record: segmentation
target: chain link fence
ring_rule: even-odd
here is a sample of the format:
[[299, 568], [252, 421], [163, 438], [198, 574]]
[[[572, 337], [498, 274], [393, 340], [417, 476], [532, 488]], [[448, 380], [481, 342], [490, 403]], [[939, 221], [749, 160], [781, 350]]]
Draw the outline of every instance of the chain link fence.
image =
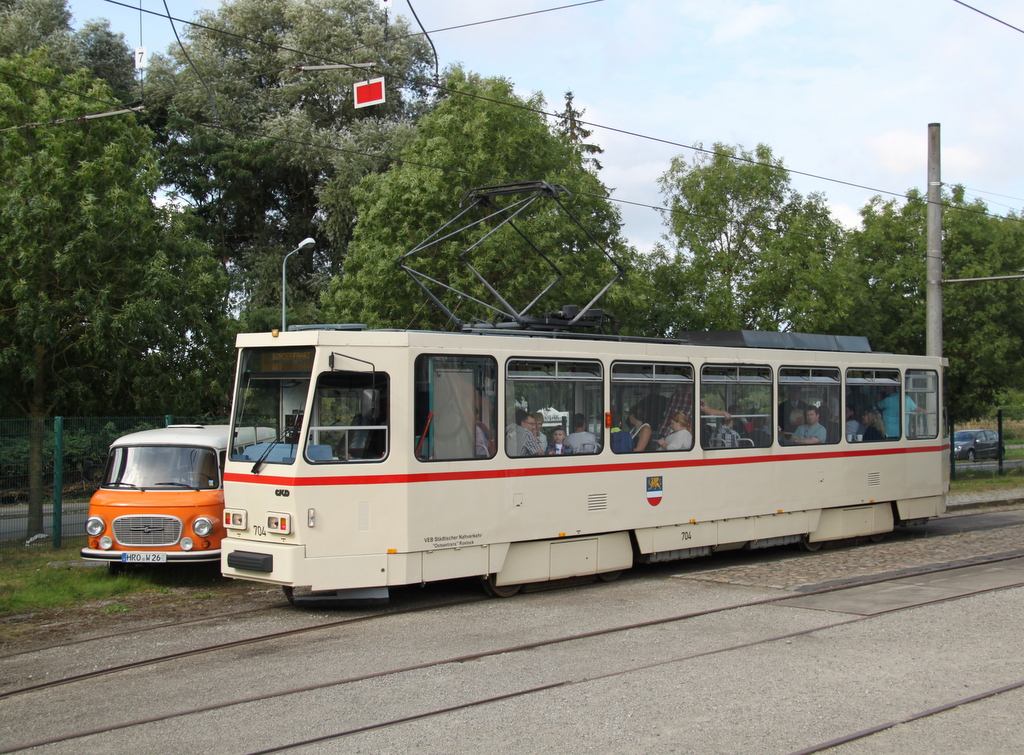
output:
[[104, 470], [109, 445], [120, 436], [133, 432], [163, 427], [169, 424], [226, 423], [225, 419], [175, 417], [174, 416], [24, 419], [0, 419], [0, 442], [5, 450], [0, 462], [0, 551], [41, 543], [51, 543], [58, 548], [69, 539], [84, 538], [89, 499], [99, 486]]

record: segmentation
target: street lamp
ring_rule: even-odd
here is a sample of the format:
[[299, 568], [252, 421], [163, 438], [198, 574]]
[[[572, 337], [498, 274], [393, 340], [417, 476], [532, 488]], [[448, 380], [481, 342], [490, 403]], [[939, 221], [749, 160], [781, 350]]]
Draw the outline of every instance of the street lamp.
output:
[[286, 332], [286, 264], [289, 257], [300, 251], [311, 248], [316, 244], [313, 238], [307, 237], [292, 251], [286, 254], [282, 262], [282, 305], [281, 314], [282, 318], [281, 333]]

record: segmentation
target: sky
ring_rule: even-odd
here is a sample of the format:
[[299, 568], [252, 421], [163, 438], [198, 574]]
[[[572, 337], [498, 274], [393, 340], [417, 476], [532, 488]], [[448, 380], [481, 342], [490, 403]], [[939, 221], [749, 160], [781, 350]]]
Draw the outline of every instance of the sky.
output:
[[[544, 93], [551, 111], [562, 110], [564, 93], [571, 90], [594, 132], [589, 141], [603, 146], [601, 179], [620, 203], [626, 239], [643, 252], [650, 249], [666, 232], [659, 212], [639, 205], [665, 205], [657, 183], [676, 155], [692, 161], [695, 145], [734, 144], [750, 150], [762, 142], [793, 171], [791, 186], [801, 194], [822, 193], [836, 218], [850, 227], [857, 224], [859, 210], [876, 194], [888, 199], [914, 188], [926, 192], [928, 124], [940, 123], [942, 183], [965, 185], [968, 198], [980, 198], [997, 214], [1024, 209], [1024, 97], [1024, 4], [1014, 0], [972, 0], [968, 7], [953, 0], [797, 0], [758, 3], [746, 0], [602, 0], [585, 4], [567, 0], [411, 0], [433, 42], [442, 68], [457, 62], [476, 74], [507, 77], [521, 94]], [[165, 13], [162, 0], [123, 0], [133, 8], [105, 0], [69, 0], [74, 26], [101, 17], [130, 44], [163, 53], [175, 41], [169, 22], [138, 10]], [[165, 0], [173, 17], [189, 20], [200, 10], [218, 8], [220, 0]], [[407, 0], [393, 0], [390, 13], [403, 16], [418, 30]], [[558, 10], [446, 31], [450, 27], [544, 10]]]

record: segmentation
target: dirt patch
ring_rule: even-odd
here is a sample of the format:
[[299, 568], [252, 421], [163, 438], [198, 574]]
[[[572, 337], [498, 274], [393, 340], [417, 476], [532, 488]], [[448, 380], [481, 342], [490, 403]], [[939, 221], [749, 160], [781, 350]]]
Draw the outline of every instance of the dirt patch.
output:
[[245, 611], [257, 610], [286, 604], [281, 588], [250, 582], [223, 579], [220, 583], [188, 587], [171, 587], [131, 593], [113, 598], [76, 604], [56, 609], [11, 616], [0, 619], [0, 655], [20, 652], [123, 632], [146, 629], [157, 625], [197, 620]]

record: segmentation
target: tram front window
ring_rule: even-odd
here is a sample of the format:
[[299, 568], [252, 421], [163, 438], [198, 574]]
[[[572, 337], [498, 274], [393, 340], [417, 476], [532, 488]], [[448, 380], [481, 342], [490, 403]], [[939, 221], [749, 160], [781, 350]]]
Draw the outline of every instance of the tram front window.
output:
[[299, 347], [290, 349], [278, 348], [245, 349], [241, 354], [239, 377], [234, 404], [235, 410], [234, 423], [235, 437], [232, 446], [231, 460], [260, 461], [267, 463], [290, 463], [294, 462], [310, 380], [314, 348]]

